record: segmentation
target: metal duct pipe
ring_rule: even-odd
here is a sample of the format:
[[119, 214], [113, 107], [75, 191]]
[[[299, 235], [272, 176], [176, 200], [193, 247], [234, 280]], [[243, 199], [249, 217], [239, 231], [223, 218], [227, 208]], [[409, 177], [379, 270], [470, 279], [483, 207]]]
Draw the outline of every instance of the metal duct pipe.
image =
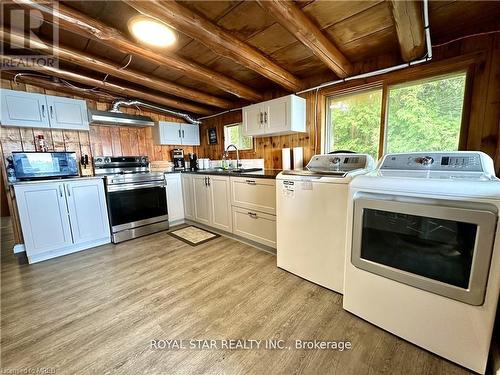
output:
[[110, 112], [120, 113], [122, 112], [118, 109], [122, 106], [130, 107], [131, 106], [139, 106], [157, 111], [162, 112], [179, 117], [184, 119], [192, 124], [200, 125], [201, 121], [193, 118], [189, 115], [185, 113], [179, 112], [162, 107], [151, 104], [137, 100], [117, 100], [112, 103], [112, 107]]

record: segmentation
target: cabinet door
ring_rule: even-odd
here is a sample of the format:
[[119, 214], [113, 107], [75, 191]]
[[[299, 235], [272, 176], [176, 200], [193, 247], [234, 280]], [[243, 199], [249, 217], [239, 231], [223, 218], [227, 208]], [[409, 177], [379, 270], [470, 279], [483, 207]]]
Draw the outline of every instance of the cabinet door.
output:
[[199, 125], [191, 124], [182, 124], [180, 127], [181, 131], [182, 141], [182, 145], [192, 145], [199, 146], [200, 144], [200, 140]]
[[46, 96], [47, 103], [50, 122], [50, 127], [60, 129], [89, 130], [89, 124], [87, 108], [85, 100], [78, 100], [69, 98], [54, 96]]
[[182, 184], [183, 197], [184, 207], [184, 214], [185, 218], [190, 220], [194, 220], [195, 216], [194, 211], [194, 203], [193, 180], [192, 182], [193, 176], [188, 174], [181, 174]]
[[110, 232], [107, 208], [103, 182], [101, 179], [90, 179], [92, 180], [75, 181], [69, 182], [64, 184], [68, 206], [74, 243], [76, 244], [110, 238]]
[[168, 122], [160, 121], [158, 125], [159, 126], [160, 140], [160, 144], [167, 145], [182, 145], [181, 129], [179, 123], [172, 122]]
[[0, 121], [1, 125], [8, 126], [36, 127], [41, 128], [48, 128], [49, 126], [48, 110], [46, 102], [45, 96], [41, 94], [29, 93], [19, 91], [0, 89], [1, 103], [1, 116]]
[[211, 219], [210, 210], [211, 206], [210, 199], [210, 192], [207, 181], [208, 176], [204, 175], [194, 175], [193, 178], [194, 205], [195, 220], [203, 224], [209, 225], [211, 224], [210, 217]]
[[263, 113], [261, 105], [253, 105], [243, 108], [243, 127], [244, 135], [248, 136], [259, 135], [264, 134], [264, 130], [262, 121], [263, 119]]
[[26, 251], [28, 257], [38, 254], [72, 245], [72, 237], [63, 183], [41, 183], [39, 184], [15, 186], [16, 199]]
[[264, 109], [264, 117], [266, 133], [276, 133], [285, 132], [290, 130], [290, 120], [288, 115], [289, 111], [289, 97], [283, 97], [285, 98], [276, 99], [268, 102]]
[[167, 192], [167, 196], [168, 218], [170, 223], [177, 221], [184, 220], [183, 188], [181, 181], [181, 176], [178, 172], [173, 174], [167, 174], [165, 177], [167, 185], [166, 188]]
[[237, 235], [242, 237], [265, 245], [276, 249], [276, 216], [257, 211], [253, 211], [237, 207], [232, 207], [233, 219], [233, 234]]
[[232, 232], [232, 223], [230, 189], [229, 177], [221, 176], [208, 176], [209, 180], [211, 211], [211, 225], [216, 228], [229, 232]]

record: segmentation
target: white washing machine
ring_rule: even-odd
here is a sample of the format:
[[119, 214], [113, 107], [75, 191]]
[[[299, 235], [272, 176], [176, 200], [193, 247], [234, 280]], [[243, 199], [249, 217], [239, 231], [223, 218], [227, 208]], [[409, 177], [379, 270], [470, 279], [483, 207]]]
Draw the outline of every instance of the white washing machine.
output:
[[284, 171], [277, 176], [277, 266], [315, 283], [340, 293], [343, 293], [343, 284], [347, 206], [348, 198], [348, 183], [356, 176], [374, 169], [373, 158], [366, 154], [340, 154], [314, 155], [304, 171]]
[[494, 177], [493, 161], [483, 152], [459, 152], [434, 152], [385, 155], [376, 172], [356, 178], [350, 188], [348, 237], [346, 249], [345, 283], [343, 305], [345, 309], [374, 324], [419, 346], [479, 373], [485, 373], [500, 289], [500, 228], [498, 222], [500, 207], [500, 180]]

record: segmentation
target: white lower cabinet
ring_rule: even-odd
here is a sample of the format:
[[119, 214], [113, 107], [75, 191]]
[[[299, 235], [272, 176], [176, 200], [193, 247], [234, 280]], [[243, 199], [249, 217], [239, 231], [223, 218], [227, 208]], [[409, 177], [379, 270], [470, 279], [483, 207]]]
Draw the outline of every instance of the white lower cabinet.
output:
[[14, 187], [26, 252], [29, 262], [33, 263], [100, 245], [110, 242], [110, 233], [104, 188], [102, 179], [88, 179], [90, 180], [59, 182], [49, 182], [21, 184]]
[[195, 220], [194, 203], [193, 179], [194, 175], [190, 174], [181, 174], [182, 186], [183, 197], [184, 209], [184, 217], [189, 220]]
[[175, 224], [183, 221], [184, 217], [185, 217], [184, 212], [183, 187], [181, 179], [181, 175], [178, 173], [165, 174], [167, 197], [168, 219], [170, 224]]
[[250, 211], [250, 210], [238, 207], [232, 207], [233, 223], [233, 232], [234, 234], [265, 245], [276, 249], [276, 216], [256, 211]]
[[201, 223], [206, 225], [210, 225], [211, 221], [210, 208], [211, 208], [210, 197], [210, 192], [208, 182], [208, 176], [204, 175], [194, 175], [193, 180], [194, 208], [194, 220]]
[[247, 239], [276, 249], [276, 203], [275, 180], [249, 177], [239, 177], [197, 174], [182, 174], [182, 188], [184, 195], [184, 208], [185, 218]]
[[211, 208], [210, 206], [211, 220], [210, 225], [218, 229], [230, 232], [232, 231], [231, 207], [230, 202], [230, 182], [229, 177], [223, 176], [208, 176], [209, 189], [210, 193], [210, 200]]

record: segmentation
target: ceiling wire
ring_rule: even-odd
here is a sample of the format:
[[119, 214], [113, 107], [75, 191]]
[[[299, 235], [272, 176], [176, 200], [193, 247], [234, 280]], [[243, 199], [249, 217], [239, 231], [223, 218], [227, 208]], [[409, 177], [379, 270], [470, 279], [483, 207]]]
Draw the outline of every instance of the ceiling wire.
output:
[[492, 30], [494, 31], [483, 32], [471, 34], [455, 38], [445, 42], [438, 44], [434, 44], [431, 46], [435, 47], [439, 47], [462, 40], [468, 38], [478, 36], [490, 35], [491, 34], [500, 33], [500, 30]]

